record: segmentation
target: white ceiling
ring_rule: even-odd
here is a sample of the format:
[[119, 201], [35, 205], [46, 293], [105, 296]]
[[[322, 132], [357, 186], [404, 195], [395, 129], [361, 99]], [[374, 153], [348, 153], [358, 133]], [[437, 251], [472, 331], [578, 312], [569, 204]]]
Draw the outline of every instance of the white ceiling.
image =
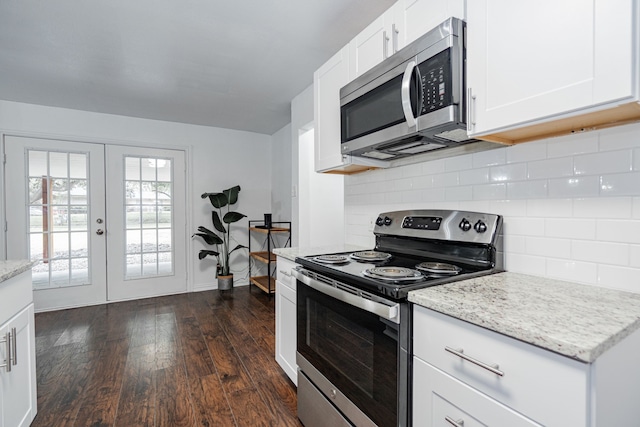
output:
[[90, 111], [251, 131], [271, 135], [290, 121], [290, 100], [312, 83], [313, 72], [367, 25], [391, 5], [395, 0], [133, 0], [1, 0], [0, 5], [0, 99]]

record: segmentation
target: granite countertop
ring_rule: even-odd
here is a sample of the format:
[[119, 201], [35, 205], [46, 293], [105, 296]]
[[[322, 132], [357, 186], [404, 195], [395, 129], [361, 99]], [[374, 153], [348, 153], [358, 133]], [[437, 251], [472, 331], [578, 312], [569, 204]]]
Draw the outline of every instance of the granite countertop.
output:
[[277, 248], [273, 249], [273, 253], [295, 262], [295, 257], [302, 256], [315, 255], [336, 253], [343, 252], [351, 252], [372, 249], [370, 248], [365, 248], [360, 246], [347, 244], [340, 245], [334, 245], [311, 247], [307, 247]]
[[592, 362], [607, 350], [640, 327], [640, 294], [625, 292], [594, 286], [577, 284], [534, 276], [506, 272], [409, 292], [409, 301], [442, 313], [584, 362]]
[[30, 269], [34, 264], [34, 262], [27, 260], [10, 260], [4, 261], [0, 260], [0, 282], [3, 282], [21, 273]]

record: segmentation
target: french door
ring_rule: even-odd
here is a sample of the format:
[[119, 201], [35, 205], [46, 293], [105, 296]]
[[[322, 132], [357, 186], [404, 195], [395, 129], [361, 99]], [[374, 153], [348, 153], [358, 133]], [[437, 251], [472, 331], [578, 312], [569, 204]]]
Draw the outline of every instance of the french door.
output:
[[180, 151], [6, 136], [4, 145], [7, 161], [5, 169], [5, 186], [7, 229], [7, 258], [28, 258], [38, 263], [32, 268], [36, 310], [46, 310], [175, 293], [186, 290], [185, 169], [184, 153]]

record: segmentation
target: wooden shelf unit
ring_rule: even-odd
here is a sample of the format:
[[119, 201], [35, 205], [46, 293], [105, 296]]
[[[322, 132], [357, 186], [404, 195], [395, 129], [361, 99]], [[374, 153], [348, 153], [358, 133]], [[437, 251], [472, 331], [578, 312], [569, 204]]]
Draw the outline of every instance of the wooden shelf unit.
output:
[[[248, 246], [249, 250], [249, 284], [257, 287], [271, 296], [275, 293], [276, 283], [276, 264], [277, 256], [271, 251], [276, 247], [291, 247], [291, 222], [284, 222], [274, 221], [271, 228], [266, 228], [263, 220], [249, 220], [249, 233], [248, 238], [249, 242]], [[252, 233], [257, 233], [256, 239], [259, 235], [263, 235], [263, 238], [260, 250], [256, 251], [252, 251]], [[253, 261], [256, 261], [266, 267], [266, 275], [253, 276], [252, 273], [259, 268], [252, 268]], [[285, 235], [287, 240], [281, 246], [277, 246], [280, 242], [276, 236]]]

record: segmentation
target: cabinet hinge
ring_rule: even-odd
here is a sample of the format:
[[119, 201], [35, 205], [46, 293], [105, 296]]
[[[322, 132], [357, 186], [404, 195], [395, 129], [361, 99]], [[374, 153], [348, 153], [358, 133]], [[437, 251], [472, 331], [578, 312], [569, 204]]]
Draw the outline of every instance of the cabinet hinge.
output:
[[4, 231], [7, 232], [8, 230], [8, 224], [6, 220], [4, 223]]

